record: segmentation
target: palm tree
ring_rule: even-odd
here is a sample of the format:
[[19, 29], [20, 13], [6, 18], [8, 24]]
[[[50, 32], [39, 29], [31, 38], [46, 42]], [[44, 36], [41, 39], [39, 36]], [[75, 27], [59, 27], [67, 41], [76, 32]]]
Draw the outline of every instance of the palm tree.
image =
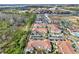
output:
[[60, 26], [63, 28], [68, 28], [70, 26], [70, 22], [68, 20], [64, 19], [60, 21]]
[[62, 19], [60, 22], [60, 26], [62, 30], [63, 33], [68, 32], [67, 29], [68, 28], [70, 28], [71, 24], [71, 22], [66, 19]]

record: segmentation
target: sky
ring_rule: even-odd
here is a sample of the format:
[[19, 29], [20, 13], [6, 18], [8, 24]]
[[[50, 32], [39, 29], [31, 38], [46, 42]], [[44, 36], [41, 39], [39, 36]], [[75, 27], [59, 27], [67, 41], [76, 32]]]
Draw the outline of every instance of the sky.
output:
[[79, 0], [0, 0], [0, 4], [79, 4]]

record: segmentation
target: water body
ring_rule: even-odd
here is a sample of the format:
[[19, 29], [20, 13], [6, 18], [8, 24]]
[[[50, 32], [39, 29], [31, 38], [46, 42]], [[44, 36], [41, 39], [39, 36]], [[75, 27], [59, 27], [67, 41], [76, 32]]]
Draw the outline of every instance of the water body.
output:
[[79, 37], [79, 32], [73, 32], [73, 35], [77, 37]]

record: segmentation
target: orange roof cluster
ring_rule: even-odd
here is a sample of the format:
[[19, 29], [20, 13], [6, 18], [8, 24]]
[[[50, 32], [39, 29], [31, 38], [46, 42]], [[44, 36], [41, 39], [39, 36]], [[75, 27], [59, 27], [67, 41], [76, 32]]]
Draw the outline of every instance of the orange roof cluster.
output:
[[27, 48], [30, 48], [28, 49], [33, 48], [38, 48], [39, 47], [45, 49], [51, 48], [50, 40], [46, 39], [42, 40], [30, 40], [28, 43]]
[[70, 28], [71, 31], [74, 32], [79, 32], [79, 28], [77, 27], [72, 26], [74, 27]]
[[46, 24], [42, 23], [44, 24], [35, 24], [34, 22], [33, 26], [36, 27], [46, 26]]
[[32, 31], [42, 32], [43, 34], [43, 32], [46, 33], [47, 33], [48, 29], [46, 28], [33, 28]]
[[61, 31], [58, 27], [58, 25], [54, 24], [51, 24], [47, 25], [51, 28], [51, 32], [57, 32]]
[[57, 45], [60, 52], [64, 54], [75, 54], [75, 52], [71, 45], [72, 44], [68, 41], [57, 41]]
[[[46, 28], [42, 28], [43, 27], [41, 26], [46, 26], [46, 24], [42, 23], [44, 24], [33, 24], [34, 27], [33, 26], [32, 31], [36, 31], [42, 33], [40, 32], [44, 33], [42, 32], [47, 33], [48, 29]], [[35, 27], [37, 27], [37, 28], [33, 28]], [[38, 27], [42, 27], [40, 28]]]

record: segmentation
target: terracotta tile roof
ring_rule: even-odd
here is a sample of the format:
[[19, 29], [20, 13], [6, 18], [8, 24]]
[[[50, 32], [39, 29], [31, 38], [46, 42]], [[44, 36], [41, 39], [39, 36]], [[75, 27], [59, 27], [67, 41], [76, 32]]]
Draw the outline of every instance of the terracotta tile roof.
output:
[[61, 31], [58, 27], [58, 25], [54, 24], [51, 24], [47, 25], [51, 28], [51, 32], [60, 32]]
[[73, 43], [69, 40], [67, 40], [65, 41], [69, 44], [71, 44]]
[[50, 40], [46, 40], [46, 38], [43, 42], [43, 43], [45, 46], [45, 48], [50, 48], [51, 47]]
[[33, 28], [32, 31], [42, 32], [47, 33], [48, 29], [46, 28]]
[[68, 41], [57, 41], [57, 45], [60, 52], [66, 54], [75, 54], [75, 52], [71, 45]]
[[73, 32], [79, 32], [79, 28], [73, 26], [73, 27], [69, 29]]
[[42, 23], [44, 24], [33, 24], [34, 27], [37, 26], [35, 27], [40, 26], [38, 27], [42, 26], [46, 26], [46, 24]]
[[32, 48], [32, 44], [31, 46], [32, 42], [31, 40], [27, 45], [28, 48]]
[[40, 46], [42, 48], [46, 49], [51, 48], [50, 40], [46, 39], [44, 40], [30, 40], [28, 43], [27, 48], [36, 48]]

